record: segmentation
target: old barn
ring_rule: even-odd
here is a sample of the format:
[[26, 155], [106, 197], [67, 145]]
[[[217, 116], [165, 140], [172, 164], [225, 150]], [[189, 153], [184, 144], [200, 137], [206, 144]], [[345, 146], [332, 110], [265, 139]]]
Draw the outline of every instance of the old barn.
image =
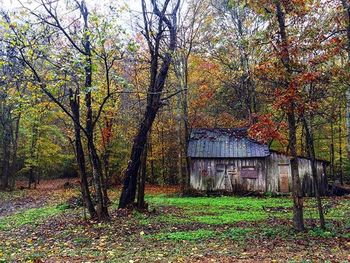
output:
[[[193, 129], [191, 135], [188, 150], [188, 155], [191, 161], [190, 178], [191, 187], [198, 190], [218, 190], [234, 192], [244, 192], [249, 191], [260, 192], [287, 193], [291, 191], [292, 182], [290, 161], [291, 157], [283, 153], [270, 150], [268, 146], [248, 138], [246, 129]], [[304, 194], [309, 196], [314, 194], [314, 184], [311, 172], [311, 161], [307, 158], [298, 156], [299, 173]], [[317, 165], [318, 179], [320, 186], [321, 194], [325, 194], [327, 190], [326, 165], [328, 163], [322, 160], [317, 160]]]

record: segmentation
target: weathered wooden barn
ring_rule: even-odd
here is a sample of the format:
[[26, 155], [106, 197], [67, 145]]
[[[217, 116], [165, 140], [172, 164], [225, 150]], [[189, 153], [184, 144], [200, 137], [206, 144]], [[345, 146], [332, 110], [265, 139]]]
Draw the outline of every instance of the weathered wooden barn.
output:
[[[268, 146], [248, 138], [246, 129], [194, 129], [191, 134], [188, 150], [188, 155], [191, 161], [190, 172], [191, 174], [190, 181], [192, 189], [212, 191], [219, 190], [234, 192], [244, 192], [251, 191], [258, 192], [287, 193], [291, 191], [292, 182], [290, 161], [291, 157], [283, 153], [270, 150]], [[314, 194], [315, 185], [311, 172], [311, 162], [308, 158], [298, 157], [299, 173], [304, 194], [310, 196]], [[321, 160], [317, 160], [318, 181], [320, 186], [321, 194], [326, 194], [327, 188], [326, 168], [327, 162]]]

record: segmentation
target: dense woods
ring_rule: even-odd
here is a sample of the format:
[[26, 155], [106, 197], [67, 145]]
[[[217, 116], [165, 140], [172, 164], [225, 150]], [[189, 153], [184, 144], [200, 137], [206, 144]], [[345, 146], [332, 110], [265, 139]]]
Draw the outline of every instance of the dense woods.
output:
[[[300, 231], [305, 229], [303, 215], [304, 198], [302, 194], [297, 161], [298, 155], [311, 159], [312, 174], [317, 184], [316, 159], [328, 161], [327, 173], [330, 184], [338, 180], [342, 184], [349, 181], [350, 133], [350, 9], [348, 0], [285, 1], [187, 0], [143, 1], [128, 5], [118, 1], [102, 3], [81, 0], [63, 1], [38, 0], [30, 2], [21, 1], [3, 6], [1, 10], [0, 45], [0, 92], [1, 190], [15, 190], [16, 181], [26, 180], [29, 188], [36, 188], [41, 179], [79, 177], [81, 196], [91, 218], [101, 221], [110, 219], [108, 189], [123, 185], [118, 208], [148, 209], [144, 196], [145, 184], [166, 185], [181, 185], [182, 195], [190, 195], [190, 161], [187, 155], [189, 136], [193, 128], [247, 128], [251, 138], [291, 156], [294, 228]], [[316, 194], [321, 226], [325, 227], [321, 198], [316, 186]]]

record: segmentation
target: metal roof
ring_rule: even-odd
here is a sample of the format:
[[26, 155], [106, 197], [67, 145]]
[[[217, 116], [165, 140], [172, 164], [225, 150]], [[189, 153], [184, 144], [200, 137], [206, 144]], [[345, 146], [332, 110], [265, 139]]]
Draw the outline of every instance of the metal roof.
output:
[[252, 139], [248, 138], [247, 129], [193, 129], [191, 133], [188, 149], [188, 156], [194, 158], [242, 158], [265, 157], [270, 155], [269, 147]]

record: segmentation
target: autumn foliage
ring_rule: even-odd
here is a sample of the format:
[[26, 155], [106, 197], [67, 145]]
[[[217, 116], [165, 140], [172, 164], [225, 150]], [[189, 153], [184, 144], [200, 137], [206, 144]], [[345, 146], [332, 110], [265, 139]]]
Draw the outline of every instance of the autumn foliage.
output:
[[248, 133], [250, 137], [262, 143], [267, 143], [273, 140], [277, 140], [281, 143], [286, 143], [286, 138], [284, 132], [286, 127], [286, 123], [282, 122], [278, 123], [273, 120], [271, 114], [263, 114], [259, 115], [255, 115], [256, 122], [248, 128]]

